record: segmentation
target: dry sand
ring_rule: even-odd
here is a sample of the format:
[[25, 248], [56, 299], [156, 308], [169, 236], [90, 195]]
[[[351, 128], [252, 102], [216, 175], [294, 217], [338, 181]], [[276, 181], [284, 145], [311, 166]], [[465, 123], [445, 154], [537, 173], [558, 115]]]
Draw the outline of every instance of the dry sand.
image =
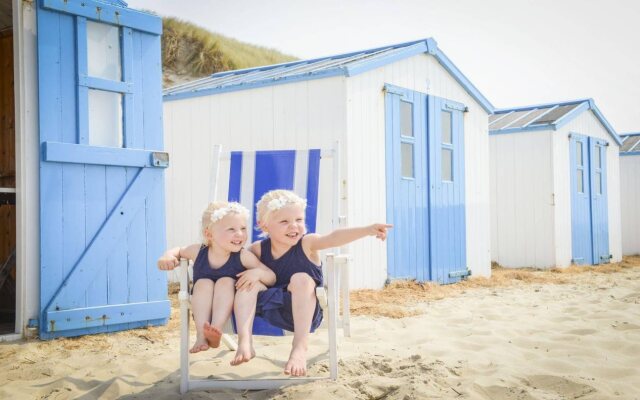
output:
[[[544, 271], [494, 269], [492, 279], [472, 279], [460, 284], [446, 286], [399, 283], [381, 291], [357, 291], [352, 296], [353, 309], [352, 338], [339, 338], [340, 376], [336, 382], [324, 381], [272, 391], [243, 392], [239, 391], [195, 392], [184, 395], [185, 399], [353, 399], [581, 399], [640, 399], [640, 258], [636, 257], [612, 266]], [[179, 340], [178, 315], [175, 308], [169, 326], [71, 339], [0, 343], [0, 398], [15, 399], [123, 398], [160, 400], [179, 398]], [[232, 354], [224, 350], [211, 350], [192, 357], [192, 372], [195, 377], [279, 377], [288, 353], [290, 338], [262, 338], [257, 338], [258, 358], [240, 367], [227, 367]], [[315, 374], [326, 373], [326, 334], [312, 335], [310, 369]]]

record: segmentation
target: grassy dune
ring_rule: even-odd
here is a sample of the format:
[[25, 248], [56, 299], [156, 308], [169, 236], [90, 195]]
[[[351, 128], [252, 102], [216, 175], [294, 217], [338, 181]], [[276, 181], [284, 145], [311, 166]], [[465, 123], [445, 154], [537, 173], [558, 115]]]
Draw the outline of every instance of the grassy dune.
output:
[[249, 44], [211, 32], [194, 24], [170, 17], [163, 19], [162, 53], [163, 71], [163, 85], [167, 87], [216, 73], [222, 71], [246, 68], [279, 63], [295, 60], [295, 58], [272, 49]]

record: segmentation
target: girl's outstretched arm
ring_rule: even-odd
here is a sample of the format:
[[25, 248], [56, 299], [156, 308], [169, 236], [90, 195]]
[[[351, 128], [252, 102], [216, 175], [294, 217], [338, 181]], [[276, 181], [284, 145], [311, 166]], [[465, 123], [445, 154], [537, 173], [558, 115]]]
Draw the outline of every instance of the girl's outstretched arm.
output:
[[387, 234], [387, 230], [394, 226], [387, 224], [375, 223], [368, 226], [349, 228], [342, 228], [325, 235], [311, 234], [305, 236], [303, 244], [312, 252], [314, 252], [330, 248], [342, 246], [361, 238], [368, 236], [374, 236], [379, 239], [385, 241]]
[[159, 269], [164, 270], [172, 270], [179, 265], [180, 258], [186, 258], [191, 260], [195, 260], [202, 244], [194, 244], [189, 246], [181, 247], [177, 247], [169, 249], [159, 258], [157, 264]]
[[240, 254], [241, 262], [246, 269], [246, 270], [237, 275], [238, 279], [236, 283], [236, 290], [250, 290], [256, 282], [261, 282], [266, 286], [272, 286], [276, 280], [276, 276], [274, 272], [259, 261], [255, 254], [246, 250], [242, 250]]

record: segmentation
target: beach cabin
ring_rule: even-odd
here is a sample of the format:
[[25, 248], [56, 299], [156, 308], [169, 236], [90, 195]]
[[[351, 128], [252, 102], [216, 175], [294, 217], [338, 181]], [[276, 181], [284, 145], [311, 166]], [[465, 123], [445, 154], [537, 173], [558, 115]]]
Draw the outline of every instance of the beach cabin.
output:
[[44, 339], [119, 330], [166, 322], [170, 311], [166, 290], [166, 275], [156, 269], [156, 259], [165, 248], [165, 225], [163, 173], [168, 163], [167, 154], [163, 152], [160, 38], [163, 26], [159, 17], [129, 9], [123, 1], [93, 0], [41, 0], [37, 2], [15, 0], [0, 2], [0, 340], [10, 340], [33, 335]]
[[[167, 230], [169, 245], [198, 240], [198, 219], [207, 202], [212, 178], [212, 148], [221, 143], [223, 150], [328, 149], [339, 143], [340, 162], [341, 208], [349, 227], [385, 220], [394, 224], [386, 245], [369, 238], [350, 244], [349, 252], [353, 257], [349, 279], [352, 288], [378, 288], [393, 279], [416, 279], [422, 281], [454, 282], [469, 274], [484, 276], [490, 275], [488, 116], [494, 108], [442, 51], [432, 38], [344, 54], [257, 68], [217, 73], [209, 77], [166, 90], [164, 96], [165, 140], [173, 165], [167, 172]], [[331, 168], [321, 176], [317, 231], [326, 233], [331, 227]], [[228, 199], [228, 183], [218, 185], [217, 199]], [[220, 163], [220, 177], [228, 176], [229, 164]]]
[[621, 134], [622, 144], [620, 151], [620, 182], [622, 229], [622, 255], [636, 255], [640, 254], [640, 132], [632, 133]]
[[591, 99], [498, 110], [490, 117], [491, 191], [491, 259], [506, 267], [550, 267], [574, 264], [598, 264], [621, 260], [620, 178], [619, 173], [619, 160], [620, 138]]

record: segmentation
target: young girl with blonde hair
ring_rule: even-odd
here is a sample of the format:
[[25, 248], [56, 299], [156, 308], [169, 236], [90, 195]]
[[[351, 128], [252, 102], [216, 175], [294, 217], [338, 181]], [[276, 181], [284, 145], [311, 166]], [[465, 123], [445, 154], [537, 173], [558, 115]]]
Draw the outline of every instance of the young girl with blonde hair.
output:
[[172, 270], [178, 265], [180, 257], [194, 260], [193, 269], [193, 285], [191, 303], [197, 335], [195, 343], [189, 352], [194, 353], [219, 346], [223, 326], [229, 318], [233, 307], [236, 288], [238, 292], [250, 290], [259, 283], [261, 287], [272, 285], [275, 281], [275, 274], [261, 263], [255, 255], [243, 248], [247, 238], [247, 230], [248, 210], [238, 203], [216, 202], [210, 203], [202, 215], [201, 225], [203, 242], [167, 250], [157, 263], [160, 270]]
[[[366, 236], [374, 236], [381, 240], [385, 240], [388, 228], [393, 226], [386, 224], [377, 224], [361, 227], [338, 229], [325, 235], [315, 234], [306, 234], [305, 217], [306, 201], [289, 190], [275, 190], [265, 193], [257, 204], [257, 224], [266, 238], [251, 245], [249, 249], [268, 267], [276, 274], [275, 285], [271, 288], [258, 284], [251, 290], [237, 294], [236, 303], [244, 306], [236, 308], [236, 317], [253, 322], [254, 314], [259, 315], [273, 325], [294, 332], [292, 347], [289, 358], [285, 366], [284, 373], [293, 376], [304, 376], [306, 372], [306, 357], [308, 337], [322, 322], [322, 312], [315, 295], [315, 288], [321, 285], [323, 278], [319, 251], [330, 248], [341, 246]], [[244, 342], [240, 337], [236, 363], [248, 361], [255, 355], [249, 334]]]

